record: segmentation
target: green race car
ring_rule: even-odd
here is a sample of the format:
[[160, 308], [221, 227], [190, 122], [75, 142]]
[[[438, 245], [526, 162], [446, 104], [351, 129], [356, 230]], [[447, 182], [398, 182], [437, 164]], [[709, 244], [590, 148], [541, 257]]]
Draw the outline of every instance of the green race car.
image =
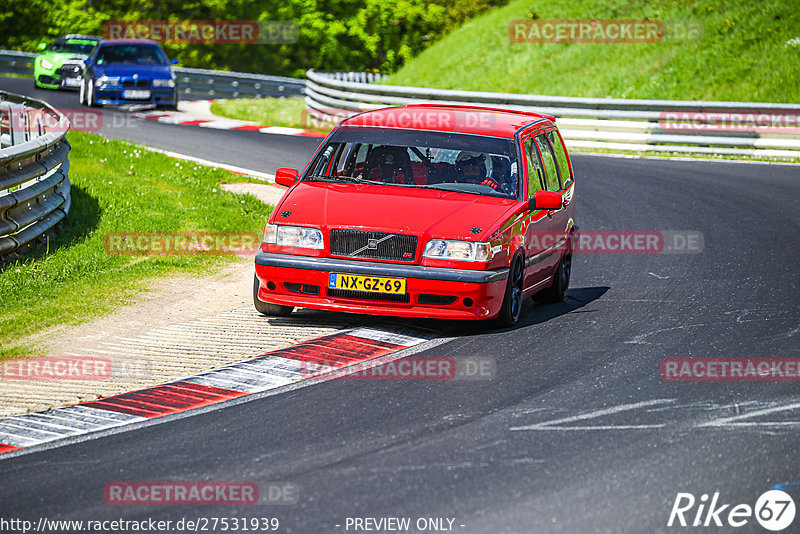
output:
[[49, 89], [68, 88], [79, 89], [81, 82], [81, 77], [83, 70], [83, 62], [88, 56], [90, 52], [102, 39], [98, 37], [89, 35], [74, 35], [70, 34], [59, 38], [48, 48], [46, 43], [41, 43], [38, 48], [44, 52], [34, 60], [34, 82], [37, 87]]

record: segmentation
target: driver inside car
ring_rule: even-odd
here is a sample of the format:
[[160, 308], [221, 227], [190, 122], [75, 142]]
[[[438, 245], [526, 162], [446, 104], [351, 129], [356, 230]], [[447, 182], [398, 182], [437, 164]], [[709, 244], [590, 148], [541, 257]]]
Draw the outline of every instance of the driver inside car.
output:
[[462, 151], [458, 156], [456, 160], [457, 181], [462, 181], [466, 183], [470, 183], [488, 186], [497, 191], [501, 186], [493, 178], [487, 175], [487, 170], [485, 162], [486, 158], [485, 154]]

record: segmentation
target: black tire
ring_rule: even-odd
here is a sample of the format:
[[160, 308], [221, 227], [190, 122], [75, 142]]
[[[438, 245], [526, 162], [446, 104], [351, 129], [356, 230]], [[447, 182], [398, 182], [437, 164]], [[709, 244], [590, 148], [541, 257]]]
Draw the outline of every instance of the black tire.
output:
[[572, 243], [571, 238], [568, 241], [568, 245], [567, 249], [556, 268], [553, 276], [554, 278], [552, 286], [537, 293], [533, 297], [534, 301], [545, 303], [552, 303], [563, 302], [566, 296], [566, 292], [569, 286], [571, 274], [572, 262]]
[[168, 104], [157, 104], [156, 108], [172, 111], [177, 111], [178, 107], [178, 95], [176, 90], [175, 95], [175, 96], [172, 102]]
[[102, 107], [96, 101], [94, 92], [95, 92], [93, 80], [89, 78], [88, 83], [88, 87], [86, 95], [87, 105], [90, 107]]
[[523, 303], [524, 265], [524, 259], [521, 255], [517, 255], [512, 262], [510, 270], [504, 298], [499, 315], [496, 319], [496, 323], [501, 327], [513, 327], [519, 319]]
[[259, 283], [258, 278], [254, 275], [253, 295], [254, 305], [257, 311], [262, 314], [268, 316], [290, 316], [294, 308], [291, 306], [287, 306], [263, 302], [258, 297]]

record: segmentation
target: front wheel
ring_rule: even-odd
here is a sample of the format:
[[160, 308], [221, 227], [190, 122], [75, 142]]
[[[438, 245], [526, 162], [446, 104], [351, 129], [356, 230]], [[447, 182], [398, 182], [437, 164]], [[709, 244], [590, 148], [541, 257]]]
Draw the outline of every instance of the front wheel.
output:
[[82, 105], [87, 105], [86, 100], [86, 83], [82, 82], [79, 89], [79, 104]]
[[509, 277], [503, 302], [500, 313], [496, 320], [500, 327], [513, 327], [517, 322], [521, 314], [524, 276], [524, 260], [521, 256], [517, 256], [513, 261], [509, 273]]
[[90, 77], [87, 84], [87, 91], [85, 96], [86, 100], [86, 104], [90, 107], [100, 107], [95, 98], [95, 90], [93, 81]]
[[263, 315], [270, 316], [289, 316], [292, 312], [294, 308], [291, 306], [287, 306], [263, 302], [258, 298], [259, 282], [258, 278], [254, 275], [253, 297], [255, 309]]
[[177, 89], [171, 103], [165, 104], [157, 104], [156, 108], [172, 111], [177, 111], [178, 107], [178, 100]]

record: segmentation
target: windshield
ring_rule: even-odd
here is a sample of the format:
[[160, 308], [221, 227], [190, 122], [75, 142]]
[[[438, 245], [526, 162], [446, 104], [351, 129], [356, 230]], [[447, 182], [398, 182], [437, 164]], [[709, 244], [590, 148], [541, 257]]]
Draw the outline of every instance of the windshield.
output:
[[426, 131], [349, 127], [344, 127], [336, 132], [315, 158], [304, 181], [333, 181], [383, 184], [397, 186], [435, 188], [477, 194], [516, 198], [518, 190], [517, 160], [513, 140], [475, 135]]
[[61, 53], [67, 53], [88, 55], [92, 49], [97, 43], [98, 41], [83, 39], [71, 39], [66, 41], [55, 42], [50, 46], [49, 51]]
[[98, 65], [107, 64], [134, 64], [167, 65], [167, 59], [163, 51], [158, 47], [154, 45], [138, 44], [127, 44], [123, 45], [114, 45], [102, 47], [98, 52], [96, 62]]

